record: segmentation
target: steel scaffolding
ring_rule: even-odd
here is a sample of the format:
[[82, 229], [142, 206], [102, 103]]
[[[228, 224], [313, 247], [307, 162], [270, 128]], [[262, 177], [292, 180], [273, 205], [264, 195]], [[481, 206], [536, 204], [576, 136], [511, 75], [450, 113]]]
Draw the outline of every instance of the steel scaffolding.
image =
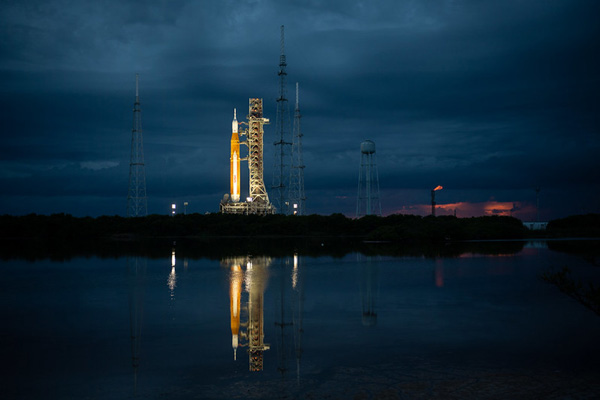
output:
[[127, 217], [134, 217], [147, 216], [147, 202], [143, 145], [142, 127], [141, 118], [141, 108], [139, 94], [139, 74], [136, 74], [136, 94], [133, 112], [133, 124], [131, 144], [131, 151], [129, 177], [129, 185], [127, 201]]
[[289, 138], [290, 133], [289, 110], [286, 85], [286, 58], [284, 50], [284, 27], [282, 24], [280, 46], [281, 50], [278, 77], [279, 75], [279, 95], [277, 99], [276, 131], [279, 135], [278, 140], [274, 142], [275, 149], [274, 154], [273, 182], [272, 189], [276, 189], [274, 204], [280, 214], [289, 214], [289, 188], [288, 188], [290, 172], [291, 156], [289, 148], [292, 144]]
[[304, 167], [302, 152], [302, 140], [303, 134], [301, 130], [301, 115], [299, 105], [299, 86], [296, 82], [296, 98], [294, 118], [292, 150], [292, 163], [291, 168], [289, 198], [290, 210], [290, 214], [299, 215], [305, 215], [305, 200], [306, 200], [304, 188]]

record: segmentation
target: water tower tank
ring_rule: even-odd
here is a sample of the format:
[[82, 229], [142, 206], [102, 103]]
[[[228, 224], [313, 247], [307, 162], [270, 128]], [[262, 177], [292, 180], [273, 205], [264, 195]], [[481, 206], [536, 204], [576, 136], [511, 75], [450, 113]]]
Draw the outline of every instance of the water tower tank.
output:
[[366, 140], [362, 142], [360, 147], [361, 149], [361, 153], [366, 154], [371, 154], [375, 153], [375, 144], [373, 141], [369, 140]]

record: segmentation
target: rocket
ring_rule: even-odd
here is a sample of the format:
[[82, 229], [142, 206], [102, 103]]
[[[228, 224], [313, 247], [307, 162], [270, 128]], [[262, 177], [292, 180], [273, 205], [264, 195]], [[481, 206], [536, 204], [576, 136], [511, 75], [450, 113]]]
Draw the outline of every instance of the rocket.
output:
[[236, 110], [234, 107], [234, 117], [232, 123], [231, 149], [230, 166], [230, 195], [233, 202], [239, 202], [240, 198], [240, 149], [238, 131], [238, 122], [236, 118]]

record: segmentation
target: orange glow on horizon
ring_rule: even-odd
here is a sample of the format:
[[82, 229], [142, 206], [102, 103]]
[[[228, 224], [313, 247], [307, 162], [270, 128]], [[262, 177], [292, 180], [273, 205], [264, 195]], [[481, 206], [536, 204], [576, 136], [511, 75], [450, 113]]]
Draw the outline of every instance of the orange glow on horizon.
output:
[[[448, 215], [455, 215], [462, 218], [466, 217], [489, 216], [493, 215], [504, 216], [511, 216], [522, 219], [528, 217], [535, 212], [535, 206], [516, 202], [500, 202], [492, 200], [485, 202], [462, 202], [442, 204], [436, 204], [437, 216]], [[397, 213], [404, 214], [429, 215], [431, 210], [431, 204], [414, 204], [416, 205], [404, 206], [399, 209], [394, 210], [391, 214]]]
[[433, 189], [435, 191], [443, 189], [443, 186], [439, 185], [437, 187]]

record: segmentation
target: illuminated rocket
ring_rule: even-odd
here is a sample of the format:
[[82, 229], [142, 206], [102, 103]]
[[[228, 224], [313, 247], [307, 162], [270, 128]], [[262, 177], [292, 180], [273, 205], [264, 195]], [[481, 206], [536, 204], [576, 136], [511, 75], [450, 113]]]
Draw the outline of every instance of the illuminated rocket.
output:
[[234, 117], [232, 123], [231, 149], [230, 166], [230, 195], [233, 202], [239, 202], [240, 198], [240, 148], [238, 132], [238, 122], [236, 118], [236, 110], [234, 107]]

